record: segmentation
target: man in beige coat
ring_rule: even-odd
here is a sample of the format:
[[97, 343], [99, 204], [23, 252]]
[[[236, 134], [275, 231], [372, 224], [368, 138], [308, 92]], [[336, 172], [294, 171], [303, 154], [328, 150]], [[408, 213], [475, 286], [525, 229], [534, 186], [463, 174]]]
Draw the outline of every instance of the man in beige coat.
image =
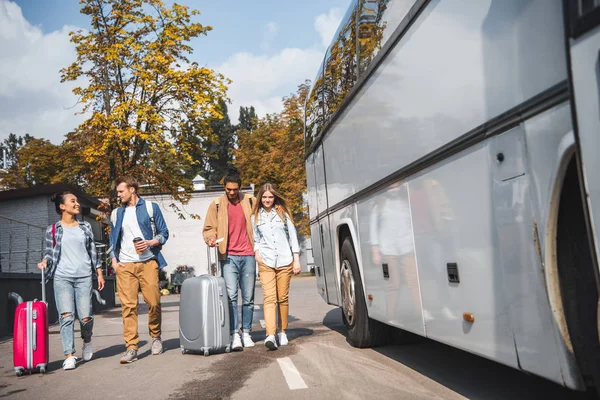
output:
[[[224, 178], [225, 194], [211, 202], [205, 220], [203, 231], [204, 241], [211, 247], [218, 245], [219, 260], [223, 277], [225, 281], [229, 298], [231, 337], [231, 350], [240, 351], [244, 347], [254, 347], [250, 334], [252, 325], [254, 305], [254, 295], [256, 275], [256, 264], [254, 256], [254, 242], [253, 231], [250, 218], [255, 200], [252, 195], [240, 193], [241, 177], [237, 172], [230, 172]], [[242, 316], [241, 325], [242, 334], [240, 338], [238, 322], [238, 287], [241, 291], [242, 297]]]

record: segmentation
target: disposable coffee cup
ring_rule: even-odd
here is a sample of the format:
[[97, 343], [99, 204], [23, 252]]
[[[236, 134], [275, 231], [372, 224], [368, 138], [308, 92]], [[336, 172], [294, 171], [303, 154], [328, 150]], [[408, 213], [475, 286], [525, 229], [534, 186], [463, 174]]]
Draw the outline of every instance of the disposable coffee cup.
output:
[[[134, 248], [136, 243], [143, 240], [143, 239], [139, 237], [135, 237], [133, 240]], [[139, 251], [136, 247], [136, 253], [138, 254], [142, 254], [143, 252], [144, 251]]]

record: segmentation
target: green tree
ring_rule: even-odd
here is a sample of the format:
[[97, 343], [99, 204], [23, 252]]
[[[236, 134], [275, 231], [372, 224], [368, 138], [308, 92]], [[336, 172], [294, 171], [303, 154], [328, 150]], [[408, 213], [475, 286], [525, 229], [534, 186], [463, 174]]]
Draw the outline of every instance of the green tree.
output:
[[256, 124], [257, 116], [254, 107], [250, 106], [251, 107], [240, 107], [237, 129], [241, 130], [252, 131]]
[[82, 169], [87, 190], [93, 194], [104, 195], [114, 190], [113, 183], [118, 174], [132, 174], [156, 191], [169, 192], [176, 200], [187, 201], [192, 185], [187, 173], [193, 164], [192, 153], [206, 141], [192, 140], [194, 135], [210, 135], [209, 121], [220, 117], [219, 102], [225, 98], [228, 81], [219, 73], [189, 61], [188, 56], [192, 51], [189, 40], [208, 33], [212, 28], [192, 21], [200, 12], [174, 3], [169, 8], [160, 0], [81, 0], [81, 13], [89, 17], [92, 30], [71, 32], [71, 40], [76, 46], [77, 60], [61, 71], [62, 81], [75, 81], [85, 83], [73, 90], [83, 105], [83, 111], [92, 115], [79, 126], [69, 139], [82, 155]]
[[205, 168], [207, 181], [209, 185], [218, 185], [228, 170], [233, 167], [233, 151], [236, 145], [236, 127], [231, 124], [228, 114], [228, 109], [224, 99], [219, 102], [219, 111], [222, 116], [221, 118], [215, 118], [211, 120], [210, 125], [211, 135], [205, 146], [206, 160], [206, 164]]
[[0, 145], [0, 155], [4, 156], [4, 152], [6, 152], [7, 169], [12, 166], [17, 164], [17, 154], [19, 149], [31, 140], [36, 138], [26, 133], [24, 136], [18, 136], [11, 132], [8, 137]]

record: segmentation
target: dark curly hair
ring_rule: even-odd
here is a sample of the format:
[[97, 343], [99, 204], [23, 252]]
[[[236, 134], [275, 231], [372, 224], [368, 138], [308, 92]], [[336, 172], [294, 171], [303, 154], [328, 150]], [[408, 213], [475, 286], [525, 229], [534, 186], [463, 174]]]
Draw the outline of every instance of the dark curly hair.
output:
[[54, 203], [57, 214], [62, 215], [62, 212], [59, 205], [64, 204], [65, 198], [66, 195], [69, 194], [73, 195], [75, 194], [70, 191], [62, 191], [60, 192], [54, 193], [50, 199], [50, 201]]

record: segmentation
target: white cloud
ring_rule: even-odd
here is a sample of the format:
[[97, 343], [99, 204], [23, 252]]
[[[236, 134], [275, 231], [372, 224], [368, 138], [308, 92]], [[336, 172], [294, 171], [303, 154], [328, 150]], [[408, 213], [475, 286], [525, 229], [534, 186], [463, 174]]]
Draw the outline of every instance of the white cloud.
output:
[[[320, 37], [320, 42], [304, 49], [296, 48], [286, 48], [273, 55], [244, 52], [234, 54], [225, 62], [215, 68], [233, 81], [229, 88], [228, 94], [233, 103], [229, 107], [229, 113], [232, 123], [237, 123], [240, 106], [254, 106], [258, 115], [263, 116], [267, 113], [279, 112], [282, 108], [282, 98], [296, 91], [297, 87], [307, 79], [313, 79], [322, 60], [324, 51], [329, 44], [342, 18], [342, 11], [337, 8], [333, 8], [328, 13], [319, 15], [315, 20], [314, 26]], [[271, 22], [266, 25], [266, 33], [273, 35], [278, 31], [277, 23]], [[264, 41], [261, 47], [265, 54], [270, 46]]]
[[324, 48], [327, 48], [331, 42], [334, 35], [340, 23], [343, 16], [342, 10], [339, 8], [333, 8], [326, 14], [322, 14], [317, 17], [314, 25], [321, 38], [321, 43]]
[[240, 106], [254, 106], [258, 115], [263, 116], [267, 113], [277, 112], [281, 110], [281, 99], [296, 90], [296, 86], [304, 82], [306, 78], [314, 76], [323, 56], [322, 51], [315, 49], [287, 48], [272, 56], [251, 54], [247, 52], [234, 54], [224, 63], [216, 68], [220, 72], [232, 80], [228, 94], [232, 101], [229, 114], [233, 123], [237, 123], [238, 114]]
[[10, 132], [20, 135], [28, 133], [34, 136], [50, 139], [53, 143], [61, 143], [65, 134], [77, 127], [85, 116], [73, 114], [80, 109], [77, 105], [77, 98], [71, 93], [74, 83], [60, 83], [60, 69], [69, 65], [76, 57], [74, 46], [69, 41], [68, 32], [78, 28], [65, 26], [61, 30], [45, 34], [37, 27], [33, 26], [23, 17], [20, 7], [11, 1], [0, 0], [0, 45], [2, 61], [0, 65], [0, 139], [3, 140]]

